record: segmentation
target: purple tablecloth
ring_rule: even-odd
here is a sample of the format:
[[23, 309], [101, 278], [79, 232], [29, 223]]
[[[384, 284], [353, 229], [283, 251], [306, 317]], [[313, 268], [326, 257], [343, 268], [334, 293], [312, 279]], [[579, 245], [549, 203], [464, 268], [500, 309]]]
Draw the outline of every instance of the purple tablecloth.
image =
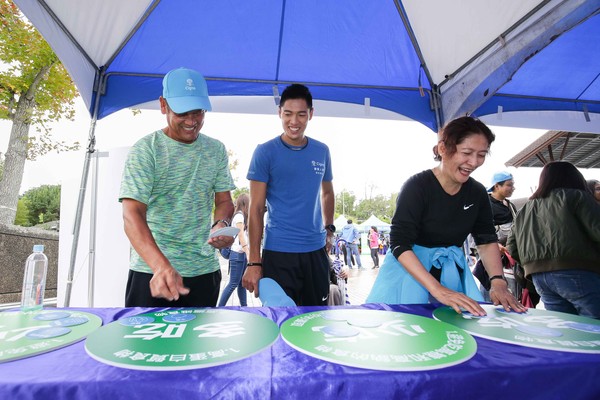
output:
[[[84, 341], [41, 355], [0, 364], [0, 399], [160, 399], [176, 398], [184, 400], [199, 399], [300, 399], [304, 400], [329, 399], [390, 399], [394, 398], [463, 399], [503, 398], [538, 399], [600, 399], [600, 355], [559, 352], [530, 348], [477, 338], [478, 350], [474, 357], [461, 364], [438, 370], [406, 372], [391, 372], [362, 369], [335, 364], [308, 356], [292, 348], [279, 337], [270, 348], [248, 358], [229, 364], [206, 368], [178, 371], [146, 371], [125, 369], [106, 365], [89, 357], [84, 348]], [[279, 325], [292, 316], [328, 308], [323, 307], [271, 308], [243, 308], [243, 310], [270, 318]], [[97, 314], [107, 324], [123, 317], [161, 310], [148, 308], [108, 309], [71, 309]], [[431, 317], [434, 305], [389, 306], [380, 304], [371, 304], [353, 308], [397, 311]]]

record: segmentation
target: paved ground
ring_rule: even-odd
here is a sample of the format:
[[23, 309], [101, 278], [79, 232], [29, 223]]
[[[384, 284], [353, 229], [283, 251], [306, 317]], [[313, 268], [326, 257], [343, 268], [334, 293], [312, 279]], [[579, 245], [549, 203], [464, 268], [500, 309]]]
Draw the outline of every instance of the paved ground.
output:
[[[365, 255], [361, 256], [363, 268], [359, 270], [355, 267], [350, 270], [350, 275], [348, 279], [348, 292], [350, 303], [353, 305], [363, 304], [366, 298], [369, 293], [377, 275], [379, 269], [372, 269], [373, 264], [370, 255]], [[229, 276], [227, 272], [227, 261], [219, 257], [221, 265], [221, 269], [223, 277], [221, 284], [221, 293], [229, 281]], [[247, 292], [247, 298], [248, 306], [257, 307], [261, 306], [260, 300], [254, 297], [254, 295]], [[239, 306], [239, 300], [236, 292], [234, 292], [227, 303], [228, 306]], [[384, 257], [380, 256], [380, 265]]]

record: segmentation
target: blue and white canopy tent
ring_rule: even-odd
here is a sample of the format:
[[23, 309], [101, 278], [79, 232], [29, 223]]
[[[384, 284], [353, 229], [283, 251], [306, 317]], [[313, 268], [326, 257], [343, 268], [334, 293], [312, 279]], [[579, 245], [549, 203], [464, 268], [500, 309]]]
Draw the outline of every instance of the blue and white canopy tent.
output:
[[600, 133], [600, 0], [525, 0], [506, 2], [490, 0], [343, 0], [102, 0], [13, 0], [53, 47], [75, 82], [91, 116], [88, 151], [83, 171], [80, 205], [85, 191], [90, 156], [94, 151], [96, 121], [126, 107], [156, 108], [164, 73], [181, 66], [195, 68], [207, 77], [214, 112], [273, 113], [280, 91], [292, 81], [308, 85], [318, 103], [319, 115], [417, 120], [435, 132], [448, 119], [471, 113], [495, 125]]
[[374, 215], [371, 215], [368, 219], [364, 221], [360, 224], [357, 227], [360, 232], [369, 232], [371, 226], [375, 226], [378, 230], [379, 233], [389, 232], [390, 230], [391, 224], [384, 222]]

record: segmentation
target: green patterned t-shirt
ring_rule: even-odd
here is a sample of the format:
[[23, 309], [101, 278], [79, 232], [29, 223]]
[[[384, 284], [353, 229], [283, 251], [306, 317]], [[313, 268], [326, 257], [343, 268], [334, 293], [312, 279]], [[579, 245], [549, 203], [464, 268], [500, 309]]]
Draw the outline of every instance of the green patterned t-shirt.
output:
[[[229, 191], [235, 188], [229, 169], [228, 155], [224, 145], [219, 141], [201, 134], [193, 144], [185, 144], [169, 138], [161, 129], [139, 140], [130, 150], [125, 165], [119, 199], [128, 198], [139, 201], [147, 205], [147, 222], [157, 244], [162, 252], [183, 277], [191, 277], [211, 273], [219, 269], [219, 265], [215, 249], [207, 243], [211, 224], [215, 193]], [[134, 271], [152, 273], [150, 268], [132, 247], [129, 266]]]

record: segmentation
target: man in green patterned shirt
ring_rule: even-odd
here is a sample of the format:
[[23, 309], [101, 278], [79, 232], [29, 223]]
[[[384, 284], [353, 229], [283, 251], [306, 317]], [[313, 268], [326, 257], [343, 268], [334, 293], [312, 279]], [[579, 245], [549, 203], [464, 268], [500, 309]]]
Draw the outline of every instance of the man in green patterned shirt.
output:
[[198, 72], [180, 67], [167, 73], [163, 80], [163, 95], [159, 98], [161, 111], [166, 116], [167, 126], [142, 138], [131, 148], [125, 165], [119, 199], [122, 203], [125, 231], [131, 243], [130, 268], [126, 291], [125, 306], [172, 307], [203, 307], [216, 305], [220, 289], [221, 273], [215, 249], [230, 246], [234, 239], [230, 236], [217, 236], [209, 239], [209, 234], [228, 225], [234, 209], [230, 191], [235, 188], [229, 169], [228, 155], [223, 143], [200, 133], [206, 112], [211, 110], [206, 82]]

